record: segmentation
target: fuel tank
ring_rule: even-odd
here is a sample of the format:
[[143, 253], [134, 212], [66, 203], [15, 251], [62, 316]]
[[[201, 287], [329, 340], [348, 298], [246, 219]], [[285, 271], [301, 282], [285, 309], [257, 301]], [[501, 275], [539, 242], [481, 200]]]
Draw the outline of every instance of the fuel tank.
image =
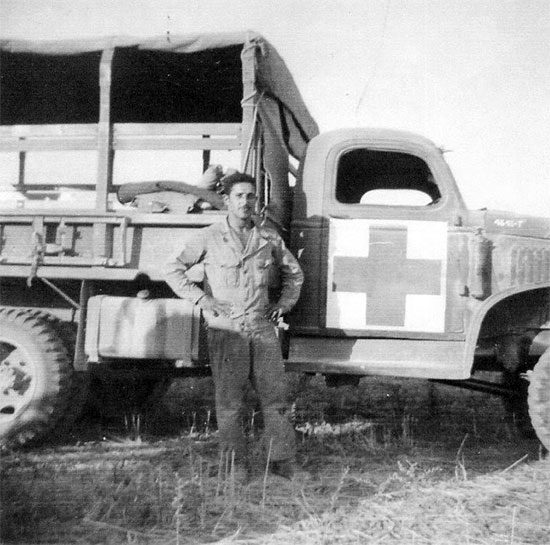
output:
[[188, 301], [177, 299], [147, 299], [130, 297], [100, 296], [91, 297], [88, 303], [85, 351], [91, 363], [112, 358], [132, 359], [177, 360], [181, 366], [191, 366], [199, 363], [199, 335], [201, 323], [200, 309]]

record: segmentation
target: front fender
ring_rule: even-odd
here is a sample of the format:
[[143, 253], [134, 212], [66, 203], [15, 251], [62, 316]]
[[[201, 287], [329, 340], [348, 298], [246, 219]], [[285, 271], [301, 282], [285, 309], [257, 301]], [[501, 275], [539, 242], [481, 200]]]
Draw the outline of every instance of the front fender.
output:
[[[510, 326], [519, 327], [528, 327], [532, 329], [541, 329], [541, 331], [535, 338], [537, 342], [533, 349], [550, 341], [550, 336], [546, 331], [550, 326], [550, 282], [533, 286], [516, 286], [489, 297], [480, 304], [476, 306], [466, 331], [466, 340], [462, 368], [465, 373], [471, 372], [474, 362], [474, 356], [484, 321], [491, 310], [508, 299], [512, 302], [514, 297], [521, 295], [532, 297], [536, 300], [540, 300], [540, 305], [536, 304], [535, 308], [530, 307], [531, 315], [529, 323], [521, 313], [511, 313]], [[538, 297], [536, 292], [540, 292], [540, 298]]]

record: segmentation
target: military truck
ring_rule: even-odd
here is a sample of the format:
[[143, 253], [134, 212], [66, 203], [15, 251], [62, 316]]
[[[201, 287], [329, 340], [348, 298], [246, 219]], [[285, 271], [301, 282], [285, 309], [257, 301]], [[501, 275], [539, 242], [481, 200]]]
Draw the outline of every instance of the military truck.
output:
[[502, 395], [520, 422], [528, 413], [541, 442], [550, 449], [550, 220], [505, 212], [467, 209], [440, 148], [421, 136], [389, 129], [352, 128], [320, 133], [281, 57], [266, 39], [253, 32], [160, 37], [147, 40], [120, 38], [50, 42], [6, 41], [1, 43], [0, 150], [2, 154], [0, 216], [0, 434], [3, 445], [33, 444], [51, 436], [75, 417], [90, 389], [102, 407], [114, 400], [140, 405], [162, 392], [172, 378], [209, 373], [201, 310], [175, 297], [164, 282], [163, 262], [199, 229], [226, 217], [216, 188], [207, 175], [236, 167], [258, 179], [258, 220], [276, 226], [302, 265], [306, 278], [300, 301], [280, 331], [287, 371], [325, 375], [329, 385], [357, 383], [361, 377], [376, 375], [424, 378]]

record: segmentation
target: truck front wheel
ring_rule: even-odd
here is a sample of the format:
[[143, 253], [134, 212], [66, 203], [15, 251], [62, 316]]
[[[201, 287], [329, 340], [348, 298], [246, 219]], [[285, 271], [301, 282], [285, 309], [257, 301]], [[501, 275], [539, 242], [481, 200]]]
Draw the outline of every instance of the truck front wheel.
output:
[[550, 451], [550, 349], [547, 349], [542, 355], [530, 375], [530, 382], [528, 392], [529, 413], [531, 418], [531, 421], [539, 439], [546, 449]]
[[56, 331], [45, 318], [29, 311], [15, 308], [1, 308], [0, 313], [0, 446], [18, 446], [41, 438], [52, 428], [64, 413], [71, 391], [71, 382], [72, 370], [66, 348]]

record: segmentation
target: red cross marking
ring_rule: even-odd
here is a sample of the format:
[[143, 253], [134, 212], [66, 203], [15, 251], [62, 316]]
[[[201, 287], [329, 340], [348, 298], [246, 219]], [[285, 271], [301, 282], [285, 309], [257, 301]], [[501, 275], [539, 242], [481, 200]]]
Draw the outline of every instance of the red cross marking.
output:
[[390, 229], [370, 227], [369, 257], [354, 257], [334, 256], [333, 292], [358, 292], [367, 294], [366, 325], [405, 326], [406, 295], [411, 294], [440, 295], [441, 291], [441, 261], [422, 259], [407, 259], [406, 253], [407, 245], [407, 229]]

